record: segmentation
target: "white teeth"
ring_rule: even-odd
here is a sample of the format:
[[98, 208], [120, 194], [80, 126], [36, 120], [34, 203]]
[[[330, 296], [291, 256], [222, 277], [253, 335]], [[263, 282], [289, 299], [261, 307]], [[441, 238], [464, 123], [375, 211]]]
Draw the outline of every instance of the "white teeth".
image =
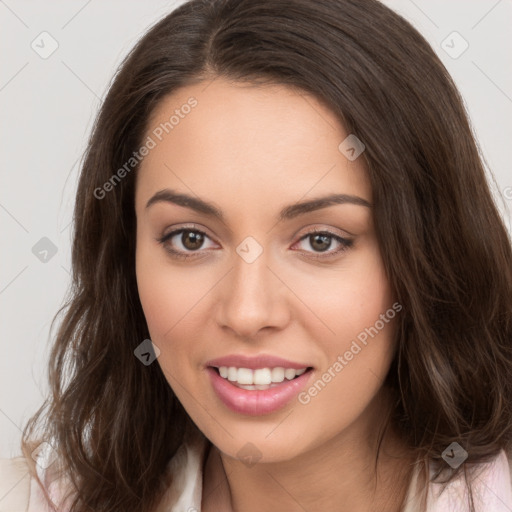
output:
[[291, 380], [295, 377], [296, 374], [294, 369], [285, 369], [284, 374], [286, 379]]
[[270, 368], [263, 368], [254, 370], [246, 368], [240, 368], [223, 366], [218, 368], [220, 376], [232, 382], [245, 386], [249, 389], [259, 389], [259, 385], [264, 387], [276, 383], [282, 383], [285, 379], [291, 380], [298, 376], [302, 375], [308, 368], [294, 369], [280, 367]]
[[273, 368], [271, 374], [271, 378], [272, 382], [279, 383], [284, 381], [285, 376], [285, 372], [284, 368], [280, 367], [275, 367], [277, 368]]
[[230, 367], [226, 370], [228, 370], [228, 380], [233, 381], [237, 381], [237, 376], [238, 372], [236, 368], [234, 367]]
[[[237, 371], [237, 377], [236, 381], [240, 384], [249, 385], [254, 384], [253, 375], [253, 371], [249, 369], [243, 368], [239, 368]], [[230, 367], [228, 371], [229, 371], [233, 370]], [[236, 368], [232, 368], [235, 370], [236, 372]]]
[[268, 385], [272, 383], [271, 374], [271, 370], [268, 368], [264, 368], [262, 369], [257, 369], [253, 371], [253, 382], [248, 384], [263, 385]]

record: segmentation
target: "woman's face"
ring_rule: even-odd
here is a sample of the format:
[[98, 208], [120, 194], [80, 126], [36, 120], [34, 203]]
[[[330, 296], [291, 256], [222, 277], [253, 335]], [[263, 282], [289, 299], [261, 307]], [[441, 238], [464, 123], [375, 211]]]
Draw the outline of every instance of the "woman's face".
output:
[[[371, 192], [363, 158], [351, 138], [338, 148], [348, 135], [330, 110], [314, 98], [282, 86], [265, 87], [236, 84], [219, 79], [186, 87], [164, 99], [152, 114], [146, 135], [147, 154], [138, 172], [136, 191], [137, 238], [136, 269], [140, 298], [152, 340], [161, 352], [157, 361], [174, 392], [196, 425], [223, 453], [233, 457], [255, 456], [264, 462], [288, 460], [354, 429], [362, 434], [361, 421], [376, 402], [393, 355], [394, 317], [402, 307], [395, 303], [385, 273], [372, 221]], [[318, 201], [336, 194], [337, 200]]]

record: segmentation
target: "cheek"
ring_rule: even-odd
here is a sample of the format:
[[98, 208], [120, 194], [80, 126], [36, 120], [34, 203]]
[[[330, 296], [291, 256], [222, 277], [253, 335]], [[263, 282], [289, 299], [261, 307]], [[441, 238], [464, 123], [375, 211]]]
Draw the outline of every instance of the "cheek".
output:
[[[396, 318], [400, 313], [393, 307], [393, 296], [378, 251], [374, 250], [361, 254], [357, 264], [351, 265], [349, 270], [321, 283], [308, 294], [311, 306], [315, 308], [324, 325], [328, 326], [330, 334], [315, 337], [323, 354], [322, 367], [318, 369], [316, 378], [298, 399], [307, 414], [336, 429], [342, 428], [359, 416], [382, 386], [394, 354], [394, 339]], [[316, 331], [326, 333], [321, 325]]]
[[357, 252], [347, 253], [347, 257], [331, 269], [326, 268], [309, 270], [308, 272], [301, 272], [299, 276], [293, 270], [282, 268], [282, 272], [285, 276], [285, 281], [292, 283], [294, 292], [308, 308], [309, 314], [305, 309], [299, 320], [326, 353], [333, 355], [333, 351], [344, 351], [350, 346], [350, 341], [366, 329], [374, 325], [381, 315], [387, 311], [393, 302], [393, 297], [377, 245], [369, 242], [364, 249]]
[[189, 351], [188, 355], [193, 357], [195, 332], [197, 331], [197, 317], [201, 311], [201, 300], [211, 287], [210, 280], [204, 271], [186, 269], [177, 265], [171, 265], [167, 255], [162, 248], [140, 243], [137, 248], [136, 255], [136, 274], [139, 295], [151, 338], [161, 351], [159, 362], [162, 366], [172, 365], [177, 366], [185, 354], [185, 347]]
[[298, 397], [298, 402], [303, 409], [303, 413], [307, 416], [315, 419], [315, 424], [321, 424], [326, 426], [324, 435], [328, 436], [345, 429], [361, 415], [372, 401], [382, 387], [393, 358], [393, 343], [394, 325], [392, 321], [379, 331], [372, 331], [372, 335], [368, 335], [364, 343], [355, 337], [340, 340], [336, 347], [329, 350], [328, 362], [318, 372], [311, 384]]
[[[394, 324], [392, 320], [380, 330], [372, 330], [380, 312], [369, 321], [368, 326], [362, 329], [356, 326], [356, 319], [352, 320], [350, 329], [354, 335], [339, 335], [336, 343], [329, 346], [324, 345], [326, 360], [325, 366], [318, 369], [310, 384], [297, 396], [296, 419], [303, 418], [301, 431], [286, 432], [288, 436], [295, 436], [297, 443], [302, 439], [309, 439], [312, 447], [319, 445], [344, 431], [357, 437], [361, 425], [365, 425], [365, 420], [360, 424], [359, 419], [365, 417], [371, 404], [377, 405], [375, 399], [383, 385], [393, 357]], [[362, 333], [367, 337], [363, 342], [356, 336]], [[366, 319], [368, 315], [360, 315], [359, 320]], [[323, 425], [320, 433], [318, 425]]]
[[353, 272], [349, 280], [343, 285], [344, 291], [338, 295], [338, 308], [332, 307], [329, 312], [337, 335], [341, 335], [341, 339], [353, 339], [359, 336], [364, 339], [364, 333], [377, 322], [383, 335], [387, 335], [388, 330], [383, 329], [379, 316], [383, 314], [392, 306], [392, 294], [389, 288], [388, 281], [380, 265], [370, 264], [358, 272]]
[[198, 276], [171, 266], [153, 257], [155, 250], [151, 251], [152, 255], [147, 258], [144, 250], [140, 250], [137, 261], [137, 279], [140, 298], [152, 342], [159, 348], [160, 352], [157, 361], [167, 381], [182, 404], [195, 415], [194, 402], [190, 403], [190, 393], [199, 398], [202, 391], [197, 388], [197, 376], [201, 360], [201, 346], [197, 328], [201, 297], [207, 289], [202, 279]]

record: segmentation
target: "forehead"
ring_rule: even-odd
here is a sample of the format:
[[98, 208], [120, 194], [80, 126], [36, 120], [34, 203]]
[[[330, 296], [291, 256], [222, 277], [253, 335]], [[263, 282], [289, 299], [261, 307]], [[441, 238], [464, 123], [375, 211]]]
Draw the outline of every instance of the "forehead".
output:
[[311, 95], [280, 85], [252, 85], [235, 83], [217, 77], [213, 82], [202, 82], [182, 88], [164, 98], [154, 110], [147, 125], [146, 136], [152, 139], [154, 146], [145, 157], [138, 171], [136, 201], [138, 207], [159, 189], [170, 188], [214, 199], [218, 203], [238, 203], [248, 209], [261, 210], [262, 206], [274, 201], [278, 203], [298, 201], [303, 197], [335, 192], [359, 195], [371, 202], [371, 192], [363, 158], [349, 161], [338, 147], [348, 134], [333, 112]]

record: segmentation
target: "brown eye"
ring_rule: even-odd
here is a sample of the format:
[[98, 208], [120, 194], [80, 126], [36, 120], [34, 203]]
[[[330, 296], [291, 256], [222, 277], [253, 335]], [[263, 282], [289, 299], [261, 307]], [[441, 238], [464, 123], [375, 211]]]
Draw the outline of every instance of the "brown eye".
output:
[[324, 252], [331, 246], [332, 240], [332, 236], [324, 234], [315, 234], [309, 235], [310, 243], [311, 247], [316, 250], [320, 252]]
[[191, 250], [195, 250], [199, 249], [202, 245], [204, 241], [204, 237], [202, 233], [195, 231], [184, 230], [181, 237], [181, 242], [186, 249]]
[[304, 235], [298, 242], [299, 247], [313, 258], [327, 258], [332, 256], [336, 256], [353, 246], [353, 240], [350, 239], [346, 239], [328, 231], [314, 231]]
[[[206, 233], [196, 229], [181, 228], [173, 231], [161, 237], [156, 239], [171, 256], [184, 259], [190, 257], [200, 257], [204, 251], [200, 251], [200, 249], [205, 249], [212, 248], [215, 244]], [[210, 241], [211, 246], [208, 246], [208, 241]]]

